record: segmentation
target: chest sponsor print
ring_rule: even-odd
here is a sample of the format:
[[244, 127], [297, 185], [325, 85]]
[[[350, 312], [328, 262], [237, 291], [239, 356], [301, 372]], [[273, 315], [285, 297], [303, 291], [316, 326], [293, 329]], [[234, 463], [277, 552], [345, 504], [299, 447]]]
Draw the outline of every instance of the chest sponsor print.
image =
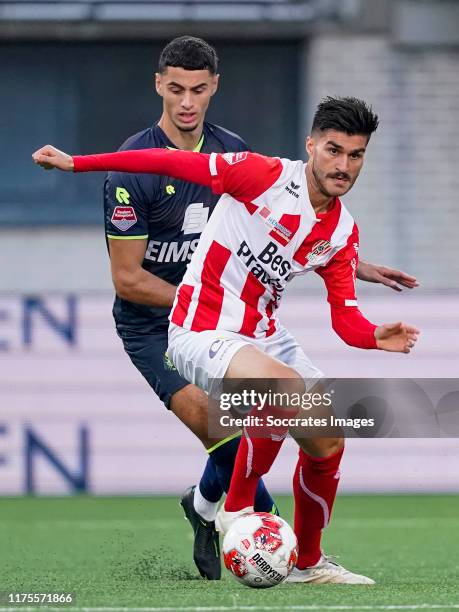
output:
[[294, 214], [283, 214], [279, 220], [274, 217], [271, 210], [268, 207], [264, 206], [257, 211], [267, 225], [272, 228], [272, 229], [269, 235], [283, 246], [287, 246], [287, 245], [296, 233], [300, 224], [301, 216]]

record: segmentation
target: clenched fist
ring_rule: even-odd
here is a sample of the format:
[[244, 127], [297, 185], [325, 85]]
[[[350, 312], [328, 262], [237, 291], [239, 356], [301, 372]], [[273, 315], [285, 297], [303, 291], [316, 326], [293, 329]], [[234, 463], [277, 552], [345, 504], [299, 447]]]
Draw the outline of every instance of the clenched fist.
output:
[[51, 170], [55, 168], [65, 171], [73, 171], [74, 167], [73, 158], [69, 155], [51, 145], [46, 145], [33, 153], [32, 158], [35, 163], [47, 170]]

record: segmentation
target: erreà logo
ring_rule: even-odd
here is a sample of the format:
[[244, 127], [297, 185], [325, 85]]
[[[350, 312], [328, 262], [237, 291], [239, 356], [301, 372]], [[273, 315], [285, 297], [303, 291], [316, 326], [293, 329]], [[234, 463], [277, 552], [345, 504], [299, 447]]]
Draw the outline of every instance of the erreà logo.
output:
[[297, 193], [297, 191], [300, 187], [300, 185], [299, 184], [295, 184], [292, 180], [289, 187], [288, 184], [285, 188], [285, 189], [288, 193], [292, 195], [296, 198], [299, 198], [299, 193]]

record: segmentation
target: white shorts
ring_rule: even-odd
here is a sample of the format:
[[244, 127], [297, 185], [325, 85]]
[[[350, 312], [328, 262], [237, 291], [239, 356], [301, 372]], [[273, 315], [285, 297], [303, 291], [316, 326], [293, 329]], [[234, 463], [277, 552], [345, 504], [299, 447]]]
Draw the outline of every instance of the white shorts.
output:
[[277, 330], [269, 338], [253, 339], [234, 332], [219, 330], [208, 330], [200, 332], [191, 331], [170, 323], [169, 334], [168, 355], [182, 377], [199, 387], [207, 393], [211, 393], [210, 384], [213, 379], [223, 379], [232, 358], [243, 346], [253, 345], [266, 354], [276, 359], [295, 370], [303, 379], [315, 379], [323, 377], [323, 373], [312, 364], [292, 335], [283, 327]]

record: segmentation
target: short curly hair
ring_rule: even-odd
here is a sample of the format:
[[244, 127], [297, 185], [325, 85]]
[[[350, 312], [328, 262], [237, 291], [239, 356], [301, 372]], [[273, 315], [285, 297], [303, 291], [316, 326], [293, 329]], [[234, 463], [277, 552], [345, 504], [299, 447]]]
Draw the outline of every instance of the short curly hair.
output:
[[164, 73], [168, 66], [184, 68], [186, 70], [207, 70], [212, 74], [216, 74], [218, 67], [218, 57], [215, 49], [203, 39], [191, 36], [181, 36], [170, 41], [164, 48], [161, 53], [159, 60], [158, 73]]

